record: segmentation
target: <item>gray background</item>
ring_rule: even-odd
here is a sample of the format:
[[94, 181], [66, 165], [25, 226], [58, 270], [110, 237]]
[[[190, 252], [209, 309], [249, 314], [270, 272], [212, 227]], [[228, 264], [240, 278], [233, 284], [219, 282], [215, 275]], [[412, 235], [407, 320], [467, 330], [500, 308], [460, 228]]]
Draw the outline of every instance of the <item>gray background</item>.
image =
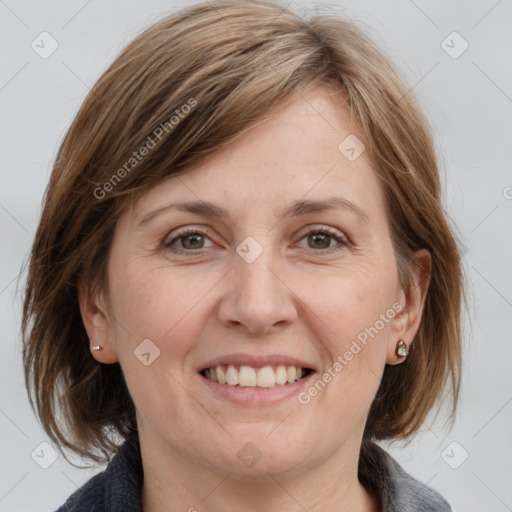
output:
[[[445, 495], [458, 512], [500, 512], [512, 509], [511, 454], [512, 389], [509, 379], [512, 356], [512, 276], [509, 266], [511, 258], [512, 178], [512, 0], [451, 1], [394, 0], [388, 1], [307, 2], [322, 12], [338, 12], [365, 24], [370, 35], [395, 61], [421, 101], [434, 128], [442, 168], [446, 205], [458, 229], [470, 290], [470, 309], [465, 322], [465, 377], [461, 409], [451, 432], [441, 423], [426, 422], [421, 434], [408, 446], [396, 444], [388, 448], [407, 470]], [[40, 212], [40, 204], [59, 142], [90, 87], [123, 46], [143, 28], [167, 13], [192, 2], [116, 0], [55, 0], [43, 2], [32, 0], [0, 0], [0, 139], [1, 143], [0, 188], [0, 321], [2, 356], [0, 360], [0, 511], [53, 511], [96, 470], [76, 470], [60, 457], [45, 470], [40, 466], [52, 463], [52, 448], [39, 444], [47, 440], [29, 406], [23, 382], [19, 333], [20, 299], [16, 292], [16, 277], [33, 239]], [[30, 45], [45, 30], [59, 43], [56, 51], [44, 60]], [[289, 6], [301, 12], [305, 3], [291, 2]], [[466, 40], [469, 47], [460, 56]]]

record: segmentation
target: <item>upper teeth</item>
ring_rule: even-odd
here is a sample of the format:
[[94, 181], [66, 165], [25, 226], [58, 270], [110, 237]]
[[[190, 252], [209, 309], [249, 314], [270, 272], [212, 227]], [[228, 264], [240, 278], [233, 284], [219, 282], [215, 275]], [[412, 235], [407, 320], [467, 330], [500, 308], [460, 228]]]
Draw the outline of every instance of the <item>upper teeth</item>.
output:
[[267, 388], [294, 382], [302, 378], [303, 374], [302, 368], [291, 366], [278, 365], [275, 369], [271, 366], [267, 366], [260, 368], [255, 368], [243, 365], [238, 370], [233, 364], [226, 367], [219, 366], [205, 370], [205, 376], [210, 379], [219, 383], [233, 386], [248, 387], [260, 387]]

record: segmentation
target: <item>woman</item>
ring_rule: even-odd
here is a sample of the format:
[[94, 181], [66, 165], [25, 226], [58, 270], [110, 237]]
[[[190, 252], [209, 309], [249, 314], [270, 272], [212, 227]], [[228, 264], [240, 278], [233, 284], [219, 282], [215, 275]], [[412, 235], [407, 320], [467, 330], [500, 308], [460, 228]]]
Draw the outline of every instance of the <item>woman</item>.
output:
[[62, 143], [47, 190], [42, 216], [31, 255], [23, 319], [25, 373], [30, 396], [46, 432], [57, 445], [94, 460], [111, 462], [73, 495], [58, 511], [104, 511], [253, 510], [448, 511], [449, 504], [430, 488], [413, 479], [374, 441], [412, 437], [449, 384], [454, 412], [460, 383], [460, 313], [462, 282], [459, 255], [441, 202], [438, 170], [430, 132], [421, 110], [391, 63], [353, 24], [332, 16], [305, 20], [271, 2], [215, 1], [190, 7], [150, 27], [124, 50], [92, 89]]

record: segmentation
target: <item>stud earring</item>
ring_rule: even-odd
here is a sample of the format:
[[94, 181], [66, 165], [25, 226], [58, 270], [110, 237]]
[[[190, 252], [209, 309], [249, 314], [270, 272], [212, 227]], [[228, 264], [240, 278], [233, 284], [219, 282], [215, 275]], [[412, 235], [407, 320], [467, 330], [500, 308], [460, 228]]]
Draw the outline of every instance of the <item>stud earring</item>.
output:
[[409, 352], [409, 348], [407, 344], [404, 340], [399, 340], [397, 343], [395, 351], [396, 355], [400, 357], [407, 357], [407, 356]]
[[93, 351], [99, 351], [103, 348], [99, 345], [95, 345], [97, 346], [92, 346], [91, 349]]

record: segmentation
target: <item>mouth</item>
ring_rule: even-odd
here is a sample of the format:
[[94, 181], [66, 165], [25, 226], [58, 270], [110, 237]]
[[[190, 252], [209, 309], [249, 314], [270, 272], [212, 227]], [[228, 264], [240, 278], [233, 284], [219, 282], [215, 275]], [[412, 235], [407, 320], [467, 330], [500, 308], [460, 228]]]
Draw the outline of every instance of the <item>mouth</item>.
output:
[[269, 388], [280, 387], [292, 384], [305, 378], [314, 371], [310, 368], [298, 366], [279, 364], [281, 365], [251, 366], [248, 365], [221, 364], [205, 368], [199, 372], [204, 378], [222, 385], [241, 388]]

